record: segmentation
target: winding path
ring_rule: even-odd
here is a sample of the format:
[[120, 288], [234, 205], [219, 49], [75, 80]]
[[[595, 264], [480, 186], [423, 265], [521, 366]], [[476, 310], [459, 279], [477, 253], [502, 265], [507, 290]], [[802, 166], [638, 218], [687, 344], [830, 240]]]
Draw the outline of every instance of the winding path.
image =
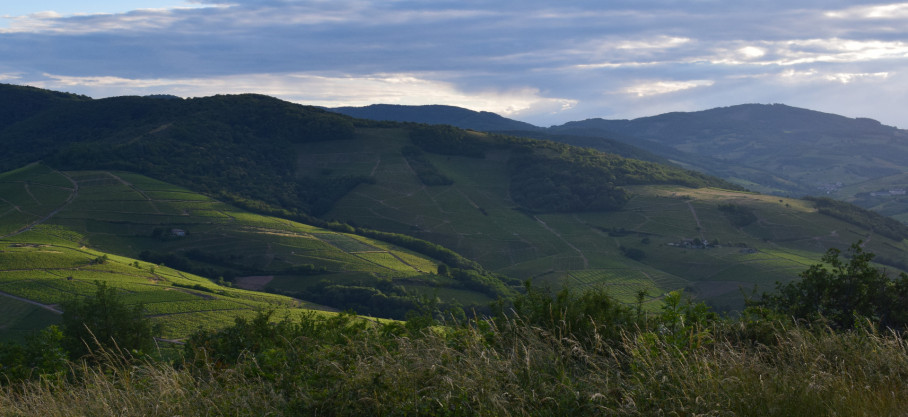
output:
[[581, 250], [572, 244], [564, 238], [557, 232], [549, 226], [541, 219], [537, 216], [533, 216], [534, 219], [541, 224], [544, 228], [557, 237], [568, 246], [577, 252], [581, 258], [583, 262], [583, 269], [589, 269], [589, 262], [587, 258]]
[[0, 292], [0, 296], [6, 297], [37, 306], [57, 314], [62, 314], [63, 312], [51, 305], [42, 304], [35, 301], [24, 298], [10, 294], [2, 292]]
[[700, 239], [702, 240], [706, 239], [704, 238], [703, 229], [701, 223], [695, 210], [691, 203], [688, 201], [686, 203], [690, 210], [695, 221], [697, 225], [697, 229], [699, 234]]

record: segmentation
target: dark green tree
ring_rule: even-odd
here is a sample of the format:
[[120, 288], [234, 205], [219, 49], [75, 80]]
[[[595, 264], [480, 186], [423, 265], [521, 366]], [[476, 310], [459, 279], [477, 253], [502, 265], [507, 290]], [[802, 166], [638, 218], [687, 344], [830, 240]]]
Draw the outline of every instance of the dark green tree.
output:
[[39, 377], [62, 374], [67, 368], [68, 364], [66, 354], [61, 344], [63, 337], [62, 333], [57, 326], [50, 326], [41, 331], [30, 335], [26, 339], [24, 345], [12, 342], [0, 342], [0, 385], [10, 382]]
[[908, 275], [901, 273], [896, 280], [890, 279], [886, 271], [875, 267], [871, 263], [874, 253], [865, 252], [859, 240], [849, 248], [846, 261], [840, 258], [841, 252], [837, 249], [829, 249], [821, 260], [826, 264], [816, 264], [800, 274], [801, 279], [784, 284], [776, 282], [777, 293], [773, 294], [764, 294], [762, 300], [765, 305], [790, 316], [811, 321], [823, 320], [834, 328], [851, 329], [859, 318], [867, 318], [882, 327], [904, 329], [908, 322]]
[[73, 359], [81, 357], [100, 347], [105, 349], [118, 348], [127, 352], [149, 352], [154, 346], [154, 335], [158, 330], [143, 313], [144, 306], [140, 304], [128, 305], [120, 297], [116, 288], [108, 287], [105, 282], [96, 281], [96, 291], [94, 295], [80, 299], [72, 299], [63, 303], [62, 327], [63, 331], [63, 345]]

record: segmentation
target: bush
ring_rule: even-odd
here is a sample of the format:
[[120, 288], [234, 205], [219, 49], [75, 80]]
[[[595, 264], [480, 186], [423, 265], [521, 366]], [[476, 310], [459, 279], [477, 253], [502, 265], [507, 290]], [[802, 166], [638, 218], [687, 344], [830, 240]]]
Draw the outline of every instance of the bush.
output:
[[762, 304], [788, 315], [813, 322], [823, 322], [837, 329], [850, 329], [865, 318], [882, 327], [905, 329], [908, 324], [908, 275], [903, 273], [895, 280], [890, 279], [885, 270], [874, 268], [870, 262], [875, 257], [873, 253], [864, 252], [860, 242], [851, 245], [848, 254], [850, 259], [846, 262], [840, 259], [840, 250], [830, 248], [821, 260], [832, 268], [829, 270], [824, 264], [816, 264], [800, 274], [801, 280], [784, 284], [776, 282], [776, 294], [763, 294]]
[[103, 282], [95, 281], [97, 288], [94, 295], [83, 299], [72, 299], [62, 303], [63, 313], [62, 319], [63, 345], [72, 358], [76, 358], [86, 355], [96, 348], [116, 350], [120, 349], [129, 352], [150, 352], [154, 345], [154, 336], [158, 329], [152, 325], [149, 319], [145, 317], [143, 304], [129, 306], [121, 300], [115, 288], [109, 287]]

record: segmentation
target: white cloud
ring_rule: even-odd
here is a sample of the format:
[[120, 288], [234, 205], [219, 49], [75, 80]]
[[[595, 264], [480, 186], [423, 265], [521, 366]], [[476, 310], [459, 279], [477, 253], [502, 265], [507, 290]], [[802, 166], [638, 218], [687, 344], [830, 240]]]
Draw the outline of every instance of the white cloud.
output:
[[892, 74], [888, 72], [862, 73], [832, 72], [824, 72], [816, 69], [800, 70], [789, 69], [778, 74], [779, 79], [789, 82], [798, 83], [822, 81], [832, 82], [844, 84], [849, 84], [858, 81], [884, 81], [890, 78]]
[[134, 79], [111, 76], [79, 77], [49, 74], [44, 74], [45, 79], [26, 83], [37, 87], [73, 91], [97, 97], [128, 94], [143, 95], [164, 92], [185, 97], [204, 96], [218, 94], [256, 93], [270, 95], [302, 104], [331, 107], [348, 106], [361, 106], [378, 103], [415, 105], [444, 104], [463, 107], [479, 111], [488, 111], [506, 115], [514, 115], [530, 112], [554, 112], [568, 109], [576, 105], [577, 100], [543, 97], [537, 89], [523, 88], [504, 90], [461, 91], [453, 84], [434, 80], [415, 74], [373, 74], [365, 76], [331, 76], [303, 73], [283, 74], [243, 74], [215, 77], [176, 79]]
[[845, 9], [826, 12], [825, 16], [838, 19], [884, 19], [891, 20], [908, 18], [908, 3], [898, 3], [894, 4], [879, 5], [863, 6], [858, 6]]
[[[821, 0], [764, 3], [660, 0], [641, 2], [546, 2], [539, 0], [469, 1], [269, 0], [187, 0], [198, 9], [137, 10], [124, 13], [83, 15], [45, 13], [19, 17], [0, 31], [0, 79], [103, 97], [127, 94], [169, 93], [184, 96], [255, 92], [303, 103], [331, 106], [383, 103], [414, 104], [449, 104], [516, 117], [538, 117], [554, 123], [557, 117], [627, 116], [623, 109], [633, 109], [634, 116], [656, 111], [698, 109], [749, 102], [795, 102], [809, 93], [822, 98], [809, 103], [822, 103], [861, 90], [890, 104], [867, 108], [862, 114], [871, 115], [903, 107], [908, 78], [908, 23], [908, 3], [852, 5], [840, 0], [836, 10]], [[868, 98], [861, 105], [874, 106]]]
[[681, 37], [661, 36], [653, 39], [643, 40], [631, 40], [618, 42], [613, 47], [607, 44], [606, 49], [610, 49], [639, 50], [644, 49], [649, 50], [658, 49], [658, 50], [674, 48], [685, 44], [691, 42], [691, 38]]
[[715, 82], [711, 80], [692, 80], [690, 81], [660, 81], [639, 83], [628, 87], [623, 90], [624, 93], [636, 95], [638, 97], [643, 97], [666, 94], [689, 89], [700, 87], [712, 86]]
[[755, 59], [760, 58], [766, 55], [766, 49], [754, 46], [746, 46], [738, 49], [739, 54], [743, 56], [746, 59]]
[[58, 34], [68, 34], [75, 35], [91, 33], [100, 33], [120, 31], [149, 31], [160, 30], [171, 26], [183, 18], [178, 12], [188, 11], [204, 8], [225, 8], [229, 5], [207, 5], [205, 6], [177, 6], [166, 8], [146, 8], [138, 9], [125, 13], [78, 13], [70, 15], [64, 15], [54, 11], [46, 11], [17, 16], [3, 16], [7, 21], [7, 27], [0, 27], [0, 34], [27, 33]]

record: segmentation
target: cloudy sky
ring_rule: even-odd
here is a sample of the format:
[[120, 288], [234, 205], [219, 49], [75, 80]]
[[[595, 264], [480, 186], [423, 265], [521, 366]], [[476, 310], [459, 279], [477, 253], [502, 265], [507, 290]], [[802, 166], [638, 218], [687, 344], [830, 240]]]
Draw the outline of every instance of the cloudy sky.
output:
[[0, 8], [0, 82], [34, 86], [100, 97], [165, 93], [188, 97], [253, 91], [300, 103], [327, 106], [358, 106], [376, 103], [409, 104], [447, 104], [488, 111], [543, 126], [594, 117], [628, 118], [746, 103], [781, 103], [855, 117], [869, 117], [907, 129], [908, 125], [908, 3], [823, 0], [757, 0], [744, 2], [711, 0], [612, 0], [608, 1], [468, 0], [101, 0], [93, 1], [4, 1]]

